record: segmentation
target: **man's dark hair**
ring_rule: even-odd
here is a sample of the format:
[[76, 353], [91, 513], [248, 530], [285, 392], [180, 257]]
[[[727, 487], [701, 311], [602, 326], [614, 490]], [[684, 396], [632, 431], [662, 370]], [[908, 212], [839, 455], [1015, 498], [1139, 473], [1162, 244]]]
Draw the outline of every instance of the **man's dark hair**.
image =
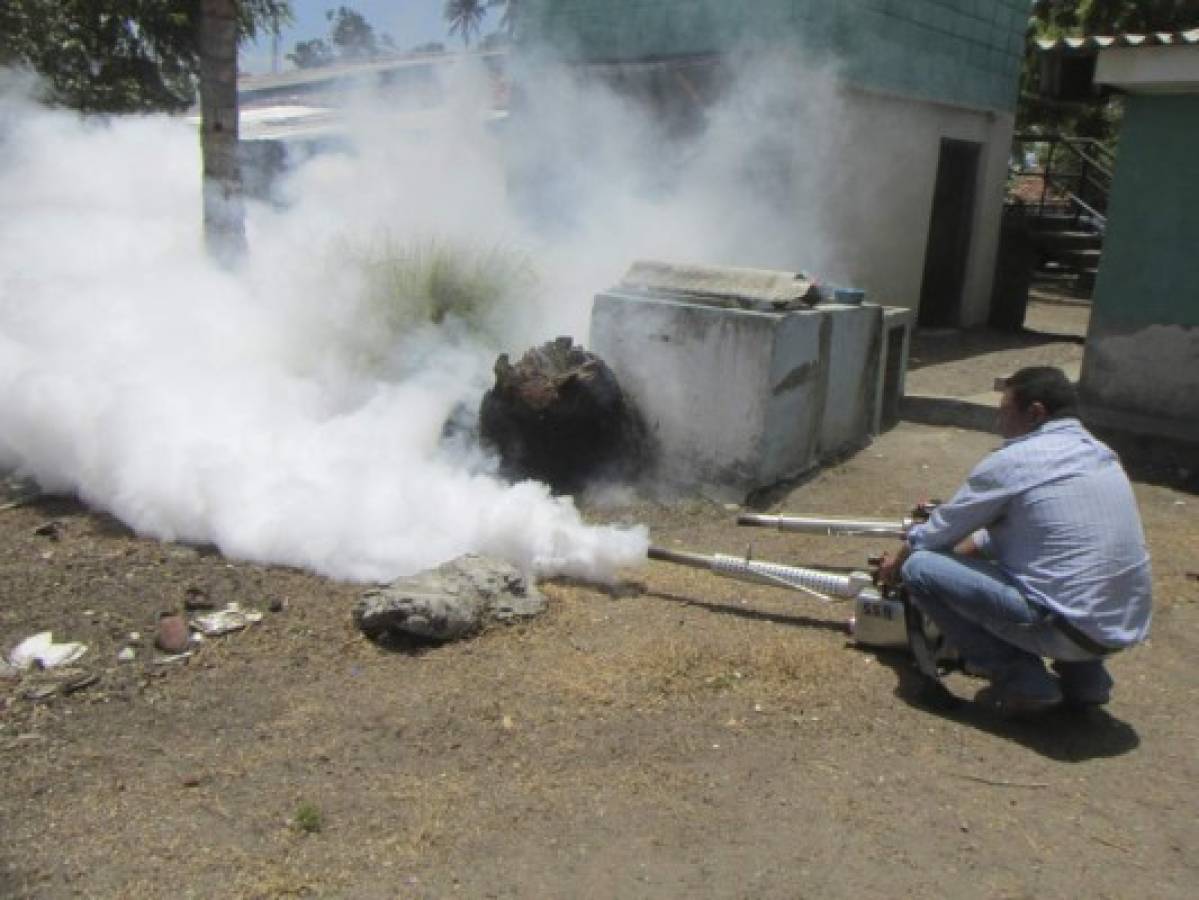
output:
[[1033, 402], [1040, 402], [1046, 410], [1049, 419], [1078, 416], [1078, 396], [1075, 387], [1060, 368], [1048, 366], [1033, 366], [1021, 369], [1004, 380], [1004, 387], [1012, 392], [1013, 399], [1020, 410], [1026, 410]]

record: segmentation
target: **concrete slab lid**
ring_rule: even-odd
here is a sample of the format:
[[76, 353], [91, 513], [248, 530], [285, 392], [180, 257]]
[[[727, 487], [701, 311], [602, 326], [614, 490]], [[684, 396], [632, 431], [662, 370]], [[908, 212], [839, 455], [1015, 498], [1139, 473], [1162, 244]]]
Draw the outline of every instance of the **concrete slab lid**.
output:
[[621, 281], [620, 287], [627, 290], [715, 306], [773, 310], [784, 310], [805, 307], [818, 300], [814, 282], [802, 273], [734, 267], [720, 267], [647, 260], [639, 260], [634, 262]]

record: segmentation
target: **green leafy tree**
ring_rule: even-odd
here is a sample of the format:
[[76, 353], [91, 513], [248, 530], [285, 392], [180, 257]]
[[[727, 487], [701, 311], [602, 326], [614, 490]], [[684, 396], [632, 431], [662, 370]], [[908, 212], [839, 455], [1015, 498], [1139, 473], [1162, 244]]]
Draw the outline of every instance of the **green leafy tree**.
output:
[[[199, 33], [202, 0], [0, 0], [0, 64], [29, 68], [42, 75], [45, 100], [89, 112], [179, 111], [190, 107], [195, 99], [200, 62]], [[291, 19], [288, 0], [236, 0], [233, 4], [236, 40], [246, 41]]]
[[1066, 34], [1109, 34], [1123, 32], [1171, 31], [1184, 30], [1199, 26], [1199, 2], [1195, 0], [1038, 0], [1033, 6], [1033, 17], [1041, 32], [1054, 37]]
[[507, 34], [510, 38], [515, 36], [520, 0], [488, 0], [488, 8], [503, 8], [499, 24], [499, 30]]
[[297, 68], [304, 69], [319, 67], [332, 63], [335, 59], [333, 51], [327, 42], [319, 38], [296, 43], [294, 51], [287, 54], [286, 58], [294, 64]]
[[360, 13], [347, 6], [341, 6], [334, 10], [328, 10], [325, 15], [330, 27], [328, 40], [319, 38], [297, 43], [293, 52], [286, 57], [299, 68], [305, 69], [328, 65], [338, 62], [352, 62], [373, 59], [382, 54], [393, 54], [397, 52], [394, 40], [390, 35], [385, 34], [377, 38], [371, 25]]
[[341, 59], [348, 61], [374, 58], [378, 53], [378, 45], [372, 27], [359, 12], [342, 5], [335, 11], [331, 10], [326, 13], [326, 18], [331, 24], [331, 42]]
[[1039, 88], [1041, 60], [1035, 43], [1036, 39], [1053, 39], [1065, 36], [1100, 35], [1188, 30], [1199, 26], [1199, 0], [1039, 0], [1033, 4], [1029, 25], [1028, 49], [1021, 79], [1021, 95], [1016, 127], [1022, 131], [1060, 132], [1113, 142], [1121, 121], [1122, 105], [1120, 99], [1099, 96], [1083, 101], [1060, 101], [1042, 97]]
[[483, 0], [447, 0], [444, 10], [444, 16], [450, 26], [450, 34], [457, 34], [462, 38], [464, 45], [469, 46], [472, 36], [477, 36], [481, 28], [482, 22], [486, 15], [488, 4]]

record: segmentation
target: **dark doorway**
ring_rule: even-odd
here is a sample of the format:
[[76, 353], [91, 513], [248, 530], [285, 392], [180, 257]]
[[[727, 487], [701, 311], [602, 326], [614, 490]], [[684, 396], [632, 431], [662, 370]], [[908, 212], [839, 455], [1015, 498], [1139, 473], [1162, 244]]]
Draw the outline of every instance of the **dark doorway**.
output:
[[960, 305], [972, 235], [972, 226], [979, 160], [982, 145], [976, 142], [942, 139], [933, 200], [917, 324], [927, 327], [945, 327], [958, 325], [960, 317]]

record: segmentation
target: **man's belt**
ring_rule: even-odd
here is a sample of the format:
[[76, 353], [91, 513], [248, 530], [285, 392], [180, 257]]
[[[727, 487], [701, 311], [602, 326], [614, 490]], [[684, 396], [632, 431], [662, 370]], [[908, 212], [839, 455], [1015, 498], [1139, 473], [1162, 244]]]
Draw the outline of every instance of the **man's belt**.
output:
[[1110, 647], [1099, 643], [1076, 627], [1067, 619], [1059, 614], [1054, 614], [1052, 618], [1054, 626], [1064, 635], [1082, 649], [1097, 656], [1107, 656], [1118, 652], [1121, 648]]

